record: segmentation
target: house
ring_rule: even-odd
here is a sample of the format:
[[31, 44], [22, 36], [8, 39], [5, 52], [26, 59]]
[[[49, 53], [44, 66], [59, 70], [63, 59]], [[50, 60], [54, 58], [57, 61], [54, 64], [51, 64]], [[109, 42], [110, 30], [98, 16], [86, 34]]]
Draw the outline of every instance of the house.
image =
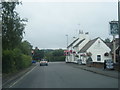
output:
[[79, 58], [79, 53], [78, 52], [90, 41], [89, 34], [87, 33], [81, 33], [79, 34], [81, 38], [81, 39], [78, 40], [80, 41], [74, 44], [73, 48], [76, 53], [76, 55], [74, 56], [76, 56], [74, 60], [74, 62], [78, 62], [77, 61]]
[[85, 63], [86, 63], [86, 62], [90, 56], [92, 58], [92, 62], [96, 62], [103, 63], [105, 59], [111, 59], [111, 55], [110, 52], [111, 50], [104, 42], [99, 36], [98, 38], [96, 38], [92, 40], [91, 39], [88, 43], [87, 42], [85, 46], [84, 44], [84, 46], [81, 50], [80, 48], [79, 55], [79, 59], [83, 60], [81, 61]]
[[93, 63], [94, 62], [98, 63], [102, 63], [105, 61], [103, 60], [109, 59], [113, 58], [112, 57], [110, 53], [111, 52], [111, 48], [106, 45], [106, 43], [99, 37], [92, 40], [90, 40], [89, 35], [88, 33], [82, 33], [84, 32], [80, 33], [79, 34], [79, 38], [76, 38], [67, 48], [66, 62], [71, 62], [76, 63], [78, 59], [81, 59], [82, 61], [82, 63], [86, 64], [86, 61], [89, 60], [87, 59], [91, 57]]
[[78, 51], [83, 47], [84, 47], [85, 44], [90, 40], [89, 37], [88, 33], [82, 33], [84, 32], [80, 33], [79, 34], [79, 38], [75, 39], [67, 48], [68, 52], [68, 55], [66, 57], [66, 62], [69, 61], [67, 62], [72, 62], [76, 63], [78, 58]]
[[74, 54], [73, 45], [79, 38], [78, 38], [76, 39], [67, 47], [66, 54], [66, 62], [72, 62], [74, 58], [74, 56], [73, 52]]

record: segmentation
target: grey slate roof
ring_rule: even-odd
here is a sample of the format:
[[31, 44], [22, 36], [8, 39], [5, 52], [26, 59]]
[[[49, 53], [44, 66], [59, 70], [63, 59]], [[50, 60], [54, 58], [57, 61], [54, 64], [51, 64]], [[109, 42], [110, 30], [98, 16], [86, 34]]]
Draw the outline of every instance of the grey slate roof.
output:
[[83, 39], [79, 41], [74, 47], [76, 47], [86, 39]]
[[100, 37], [96, 38], [92, 40], [91, 40], [78, 52], [81, 53], [85, 52], [96, 40]]
[[72, 42], [67, 48], [68, 48], [74, 44], [79, 38], [78, 38]]

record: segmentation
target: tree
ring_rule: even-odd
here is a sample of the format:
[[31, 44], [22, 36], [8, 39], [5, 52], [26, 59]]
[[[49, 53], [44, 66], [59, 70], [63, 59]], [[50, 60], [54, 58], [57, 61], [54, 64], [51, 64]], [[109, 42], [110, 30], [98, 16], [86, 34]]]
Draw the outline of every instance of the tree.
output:
[[32, 46], [29, 42], [25, 40], [26, 41], [21, 42], [20, 46], [19, 44], [19, 49], [21, 50], [23, 54], [27, 55], [31, 55]]
[[107, 43], [110, 43], [110, 39], [108, 38], [107, 37], [104, 41]]
[[25, 26], [25, 23], [24, 22], [28, 20], [22, 19], [21, 19], [19, 15], [15, 10], [16, 5], [18, 5], [21, 3], [17, 2], [2, 2], [2, 37], [3, 45], [3, 49], [13, 49], [19, 45], [20, 44], [23, 37], [24, 30]]
[[26, 19], [21, 19], [19, 15], [15, 10], [16, 5], [18, 5], [21, 3], [17, 2], [2, 2], [2, 8], [1, 7], [0, 10], [2, 9], [2, 44], [3, 44], [2, 47], [2, 70], [3, 72], [1, 73], [12, 73], [18, 71], [31, 65], [31, 57], [30, 55], [32, 46], [31, 46], [29, 42], [25, 41], [22, 42], [23, 36], [24, 32], [25, 34], [24, 29], [26, 24], [24, 23], [28, 20]]
[[56, 50], [49, 50], [48, 52], [48, 49], [45, 53], [45, 56], [47, 60], [52, 61], [65, 61], [64, 50], [60, 49]]
[[36, 47], [34, 50], [33, 59], [35, 60], [39, 60], [43, 58], [44, 56], [44, 50], [40, 50]]

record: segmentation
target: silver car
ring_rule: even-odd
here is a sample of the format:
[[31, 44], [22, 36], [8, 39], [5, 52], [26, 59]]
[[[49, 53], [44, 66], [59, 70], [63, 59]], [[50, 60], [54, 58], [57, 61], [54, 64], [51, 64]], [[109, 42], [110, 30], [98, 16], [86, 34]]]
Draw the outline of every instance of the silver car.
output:
[[48, 61], [46, 59], [42, 59], [40, 62], [40, 66], [48, 66]]

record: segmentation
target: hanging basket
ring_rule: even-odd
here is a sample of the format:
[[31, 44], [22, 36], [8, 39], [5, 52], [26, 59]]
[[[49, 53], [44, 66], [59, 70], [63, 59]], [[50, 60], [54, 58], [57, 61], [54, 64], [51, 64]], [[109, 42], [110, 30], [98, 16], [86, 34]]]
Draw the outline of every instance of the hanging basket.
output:
[[89, 52], [85, 54], [87, 54], [87, 56], [92, 56], [92, 54], [93, 53]]
[[105, 56], [109, 56], [109, 53], [107, 52], [103, 55]]
[[80, 57], [77, 55], [75, 55], [75, 57]]

